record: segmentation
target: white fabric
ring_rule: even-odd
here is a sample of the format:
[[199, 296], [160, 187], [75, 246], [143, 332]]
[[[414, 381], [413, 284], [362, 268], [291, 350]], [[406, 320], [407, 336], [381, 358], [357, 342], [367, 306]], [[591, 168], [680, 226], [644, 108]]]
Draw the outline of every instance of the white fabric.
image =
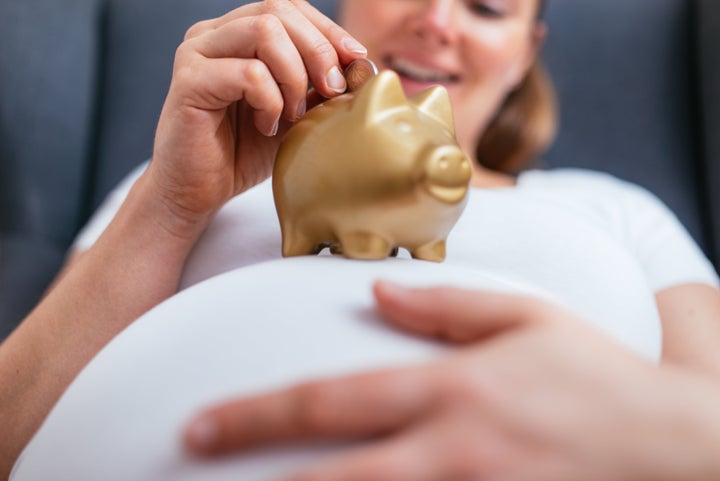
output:
[[258, 451], [205, 463], [187, 455], [180, 447], [181, 429], [193, 414], [224, 399], [257, 393], [303, 381], [362, 371], [421, 364], [443, 353], [443, 345], [388, 328], [372, 309], [371, 282], [379, 277], [417, 286], [439, 283], [514, 292], [529, 292], [523, 288], [474, 270], [439, 264], [398, 259], [381, 262], [348, 261], [341, 258], [307, 256], [263, 263], [226, 273], [186, 289], [140, 318], [102, 350], [69, 387], [23, 453], [10, 478], [14, 481], [264, 481], [284, 479], [295, 471], [348, 446], [335, 443], [313, 444]]
[[[209, 404], [237, 395], [248, 395], [308, 379], [421, 362], [443, 352], [439, 345], [386, 328], [372, 310], [371, 282], [379, 277], [421, 287], [438, 284], [526, 293], [566, 305], [601, 330], [648, 358], [659, 359], [662, 335], [653, 293], [670, 286], [690, 282], [718, 285], [714, 271], [671, 213], [648, 192], [606, 175], [572, 170], [549, 172], [534, 171], [522, 175], [516, 188], [472, 191], [467, 208], [448, 240], [448, 257], [443, 265], [399, 258], [380, 262], [351, 261], [327, 256], [280, 259], [280, 233], [268, 181], [229, 203], [213, 222], [190, 257], [182, 281], [184, 290], [145, 315], [111, 341], [73, 382], [25, 450], [10, 478], [14, 481], [49, 479], [81, 481], [132, 479], [138, 481], [256, 481], [279, 478], [346, 447], [314, 445], [256, 452], [210, 463], [193, 460], [180, 448], [180, 430], [190, 416]], [[130, 178], [108, 201], [75, 244], [78, 250], [91, 245], [113, 216], [132, 182]]]
[[[718, 278], [712, 266], [673, 214], [654, 196], [644, 189], [606, 174], [576, 169], [529, 171], [520, 176], [516, 188], [472, 189], [467, 207], [448, 239], [447, 264], [470, 268], [524, 285], [537, 287], [555, 295], [556, 300], [615, 337], [655, 358], [660, 355], [660, 327], [652, 339], [634, 339], [648, 336], [640, 326], [659, 323], [654, 293], [671, 286], [689, 283], [698, 283], [718, 286]], [[271, 184], [269, 180], [229, 202], [218, 214], [189, 257], [181, 282], [182, 289], [224, 272], [280, 257], [280, 231], [272, 197]], [[142, 165], [110, 196], [74, 244], [78, 251], [89, 247], [111, 220], [133, 182], [143, 171]], [[616, 331], [619, 319], [627, 320], [620, 333]]]

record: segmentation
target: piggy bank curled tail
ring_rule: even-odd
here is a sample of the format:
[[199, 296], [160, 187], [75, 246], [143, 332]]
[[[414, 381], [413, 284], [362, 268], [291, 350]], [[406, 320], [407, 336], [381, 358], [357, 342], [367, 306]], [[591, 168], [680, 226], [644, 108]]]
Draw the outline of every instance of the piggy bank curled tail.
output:
[[414, 258], [439, 262], [445, 259], [447, 236], [465, 207], [471, 174], [471, 164], [457, 144], [449, 98], [446, 89], [436, 86], [407, 99], [395, 72], [384, 71], [367, 82], [359, 91], [329, 100], [309, 111], [288, 133], [277, 154], [273, 175], [273, 192], [282, 233], [282, 254], [287, 257], [317, 253], [325, 247], [354, 259], [384, 259], [399, 247], [407, 249]]

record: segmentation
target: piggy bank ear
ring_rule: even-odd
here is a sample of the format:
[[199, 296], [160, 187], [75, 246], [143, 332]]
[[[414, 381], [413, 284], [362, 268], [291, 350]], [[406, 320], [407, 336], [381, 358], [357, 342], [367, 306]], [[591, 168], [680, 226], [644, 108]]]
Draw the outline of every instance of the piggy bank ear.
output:
[[374, 123], [379, 117], [387, 115], [388, 111], [400, 108], [407, 108], [407, 99], [402, 88], [399, 78], [396, 73], [388, 70], [381, 72], [377, 75], [369, 80], [358, 92], [353, 104], [353, 110], [360, 113], [367, 124]]
[[415, 95], [409, 99], [410, 103], [423, 113], [437, 121], [447, 128], [454, 137], [456, 134], [452, 109], [449, 95], [446, 89], [440, 86], [435, 86]]

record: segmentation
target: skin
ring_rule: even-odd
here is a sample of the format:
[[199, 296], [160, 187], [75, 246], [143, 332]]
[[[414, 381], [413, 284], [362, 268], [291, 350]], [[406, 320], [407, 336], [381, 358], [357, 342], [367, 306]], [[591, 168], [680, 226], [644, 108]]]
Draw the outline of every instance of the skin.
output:
[[[366, 55], [365, 46], [302, 0], [270, 0], [241, 7], [221, 17], [195, 24], [177, 50], [173, 77], [158, 125], [152, 163], [133, 188], [115, 219], [97, 243], [68, 268], [40, 304], [0, 347], [0, 427], [0, 477], [6, 477], [15, 459], [72, 379], [106, 343], [146, 311], [175, 293], [183, 266], [192, 247], [222, 205], [268, 176], [282, 134], [317, 98], [337, 96], [346, 87], [338, 71], [352, 60]], [[392, 55], [408, 55], [414, 42], [432, 54], [432, 62], [446, 62], [454, 68], [467, 61], [473, 72], [451, 87], [457, 103], [479, 100], [476, 112], [458, 114], [458, 125], [474, 123], [479, 130], [487, 123], [494, 108], [530, 64], [538, 46], [537, 24], [530, 21], [528, 0], [505, 0], [516, 6], [514, 19], [482, 20], [493, 33], [476, 37], [485, 59], [476, 62], [467, 58], [469, 3], [451, 0], [347, 0], [345, 16], [364, 8], [367, 15], [385, 12], [376, 18], [378, 31], [390, 36], [394, 27], [404, 36], [384, 38]], [[720, 304], [716, 290], [700, 286], [679, 286], [657, 294], [664, 325], [680, 334], [668, 341], [666, 358], [673, 364], [715, 372], [717, 361], [709, 352], [719, 336]], [[477, 169], [473, 183], [489, 187], [513, 185], [512, 178]], [[306, 96], [307, 81], [313, 84], [316, 95]], [[689, 317], [696, 328], [692, 334], [685, 331]], [[472, 368], [470, 362], [443, 366]], [[371, 32], [357, 24], [358, 33]], [[635, 370], [639, 378], [647, 371]], [[463, 133], [463, 142], [473, 136]], [[471, 80], [478, 80], [476, 91]]]
[[662, 362], [699, 370], [712, 375], [716, 380], [720, 375], [720, 353], [717, 348], [717, 343], [720, 338], [720, 296], [717, 289], [705, 285], [687, 284], [673, 287], [660, 291], [655, 296], [661, 318], [663, 330]]

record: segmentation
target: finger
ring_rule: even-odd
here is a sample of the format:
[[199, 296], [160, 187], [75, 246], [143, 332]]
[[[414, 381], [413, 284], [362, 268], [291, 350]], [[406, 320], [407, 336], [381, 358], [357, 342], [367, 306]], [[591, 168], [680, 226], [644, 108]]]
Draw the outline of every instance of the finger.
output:
[[353, 59], [367, 55], [366, 49], [343, 29], [325, 16], [307, 2], [302, 0], [268, 0], [262, 4], [265, 13], [279, 17], [303, 59], [311, 82], [321, 95], [329, 98], [345, 92], [347, 85], [342, 72], [343, 62], [349, 63]]
[[391, 439], [384, 441], [377, 441], [366, 447], [356, 449], [347, 454], [333, 459], [326, 463], [301, 473], [289, 477], [284, 481], [334, 481], [338, 480], [349, 481], [433, 481], [442, 479], [435, 475], [434, 468], [436, 463], [430, 462], [436, 454], [423, 449], [423, 445], [412, 439]]
[[267, 13], [263, 2], [259, 1], [245, 4], [228, 12], [221, 16], [207, 20], [199, 21], [188, 29], [185, 39], [193, 38], [219, 28], [227, 24], [242, 18], [249, 18]]
[[173, 78], [172, 93], [173, 97], [180, 97], [183, 104], [204, 111], [220, 110], [237, 101], [244, 100], [255, 110], [255, 124], [258, 131], [268, 136], [276, 135], [278, 128], [279, 120], [283, 107], [282, 94], [265, 64], [257, 59], [209, 59], [200, 58], [192, 61], [186, 61], [175, 72]]
[[194, 38], [221, 27], [226, 24], [240, 18], [253, 16], [262, 13], [260, 2], [256, 2], [243, 5], [227, 13], [220, 17], [200, 21], [191, 26], [187, 31], [184, 38], [186, 40]]
[[311, 83], [324, 97], [332, 97], [345, 92], [347, 85], [342, 72], [340, 60], [336, 46], [289, 0], [276, 0], [263, 3], [267, 14], [276, 16], [281, 21], [301, 56], [305, 65]]
[[212, 31], [215, 27], [215, 20], [214, 19], [210, 20], [203, 20], [196, 23], [191, 26], [186, 32], [184, 37], [184, 41], [190, 40], [210, 31]]
[[331, 19], [326, 16], [307, 1], [303, 0], [299, 0], [294, 2], [299, 10], [304, 14], [333, 45], [338, 53], [340, 60], [343, 65], [347, 65], [353, 60], [367, 55], [367, 48], [356, 39], [343, 28]]
[[281, 21], [301, 55], [312, 83], [324, 97], [329, 98], [345, 91], [346, 85], [341, 66], [349, 63], [356, 58], [367, 56], [367, 49], [345, 30], [304, 0], [273, 0], [246, 5], [230, 12], [220, 18], [198, 24], [190, 29], [187, 35], [189, 39], [243, 18], [258, 17], [268, 15], [276, 17]]
[[467, 290], [446, 287], [425, 289], [408, 289], [392, 283], [379, 282], [374, 285], [374, 293], [378, 310], [391, 323], [409, 331], [426, 336], [436, 337], [454, 342], [469, 342], [504, 332], [529, 323], [549, 322], [553, 317], [554, 308], [542, 301], [532, 298], [498, 293]]
[[435, 411], [430, 416], [424, 418], [399, 434], [380, 440], [375, 440], [371, 443], [334, 458], [320, 465], [290, 477], [285, 481], [368, 481], [439, 481], [469, 479], [485, 479], [486, 467], [492, 464], [492, 444], [487, 442], [486, 430], [475, 422], [478, 416], [473, 414], [457, 416], [458, 411], [446, 413]]
[[424, 394], [428, 392], [426, 381], [427, 374], [419, 370], [398, 370], [378, 373], [357, 375], [335, 380], [310, 383], [282, 391], [261, 396], [227, 403], [206, 411], [190, 423], [185, 433], [185, 443], [190, 450], [199, 454], [210, 455], [246, 449], [252, 447], [304, 439], [343, 438], [364, 437], [390, 432], [406, 425], [431, 406], [431, 397]]
[[308, 78], [303, 60], [279, 19], [269, 14], [255, 17], [241, 18], [213, 30], [190, 41], [190, 47], [195, 49], [202, 55], [208, 58], [256, 58], [266, 64], [282, 93], [284, 101], [284, 117], [292, 122], [305, 113]]
[[[304, 0], [272, 0], [274, 1], [258, 2], [244, 5], [218, 18], [209, 21], [201, 22], [191, 28], [190, 33], [203, 33], [211, 29], [219, 28], [223, 25], [239, 18], [267, 14], [275, 15], [284, 20], [286, 26], [293, 26], [293, 21], [298, 21], [297, 12], [305, 17], [333, 46], [343, 65], [367, 54], [367, 49], [347, 31], [308, 2]], [[294, 32], [301, 29], [293, 29]]]

